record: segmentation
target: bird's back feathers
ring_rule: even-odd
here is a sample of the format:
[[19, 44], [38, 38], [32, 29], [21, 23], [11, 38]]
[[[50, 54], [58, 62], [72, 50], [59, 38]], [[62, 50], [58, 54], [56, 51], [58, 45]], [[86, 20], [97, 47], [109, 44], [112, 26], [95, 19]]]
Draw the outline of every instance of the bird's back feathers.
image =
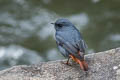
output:
[[85, 53], [86, 44], [85, 44], [84, 40], [83, 40], [81, 35], [79, 31], [75, 28], [73, 30], [73, 28], [69, 30], [63, 30], [65, 31], [61, 30], [63, 31], [57, 31], [56, 34], [56, 41], [58, 45], [62, 45], [60, 46], [64, 48], [64, 49], [78, 58], [81, 59], [81, 56], [78, 55], [78, 51]]

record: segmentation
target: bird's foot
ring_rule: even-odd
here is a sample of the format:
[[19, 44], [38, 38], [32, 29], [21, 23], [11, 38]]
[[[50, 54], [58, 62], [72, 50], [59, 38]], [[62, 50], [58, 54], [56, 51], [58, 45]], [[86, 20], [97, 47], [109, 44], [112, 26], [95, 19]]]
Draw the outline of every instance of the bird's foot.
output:
[[71, 66], [71, 64], [67, 62], [62, 61], [61, 63], [66, 65]]

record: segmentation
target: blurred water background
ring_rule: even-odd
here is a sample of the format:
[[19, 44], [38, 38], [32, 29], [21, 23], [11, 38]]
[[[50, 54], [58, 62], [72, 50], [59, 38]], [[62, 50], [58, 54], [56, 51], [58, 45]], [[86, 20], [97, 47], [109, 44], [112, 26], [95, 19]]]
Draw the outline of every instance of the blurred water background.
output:
[[77, 26], [77, 27], [81, 32], [84, 37], [85, 40], [88, 45], [88, 53], [90, 53], [108, 50], [108, 49], [115, 48], [120, 46], [120, 0], [0, 0], [0, 70], [16, 65], [27, 64], [34, 64], [45, 61], [64, 59], [64, 58], [59, 52], [56, 47], [56, 43], [54, 39], [54, 35], [55, 31], [53, 25], [49, 24], [60, 18], [67, 18]]

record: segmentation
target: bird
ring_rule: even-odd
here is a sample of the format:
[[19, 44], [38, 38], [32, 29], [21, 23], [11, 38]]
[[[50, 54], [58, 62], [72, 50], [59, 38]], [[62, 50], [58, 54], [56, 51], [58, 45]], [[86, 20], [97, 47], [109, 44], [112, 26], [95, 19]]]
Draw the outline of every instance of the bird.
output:
[[70, 58], [74, 61], [79, 64], [81, 69], [85, 71], [88, 71], [88, 65], [84, 58], [86, 47], [87, 49], [87, 46], [84, 40], [83, 39], [82, 35], [81, 34], [78, 29], [74, 26], [74, 24], [67, 19], [62, 18], [62, 19], [55, 20], [57, 21], [54, 23], [50, 23], [53, 24], [56, 32], [55, 33], [55, 38], [58, 49], [63, 56], [69, 59], [67, 60], [66, 64], [68, 65], [69, 64], [69, 60]]

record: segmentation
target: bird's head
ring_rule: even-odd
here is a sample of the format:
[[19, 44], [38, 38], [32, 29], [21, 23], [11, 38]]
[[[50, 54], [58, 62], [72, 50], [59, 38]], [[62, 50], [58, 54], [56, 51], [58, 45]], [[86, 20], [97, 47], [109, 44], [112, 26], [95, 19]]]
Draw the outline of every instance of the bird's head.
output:
[[59, 19], [54, 23], [52, 23], [55, 27], [56, 30], [62, 30], [69, 27], [72, 27], [74, 25], [67, 19]]

